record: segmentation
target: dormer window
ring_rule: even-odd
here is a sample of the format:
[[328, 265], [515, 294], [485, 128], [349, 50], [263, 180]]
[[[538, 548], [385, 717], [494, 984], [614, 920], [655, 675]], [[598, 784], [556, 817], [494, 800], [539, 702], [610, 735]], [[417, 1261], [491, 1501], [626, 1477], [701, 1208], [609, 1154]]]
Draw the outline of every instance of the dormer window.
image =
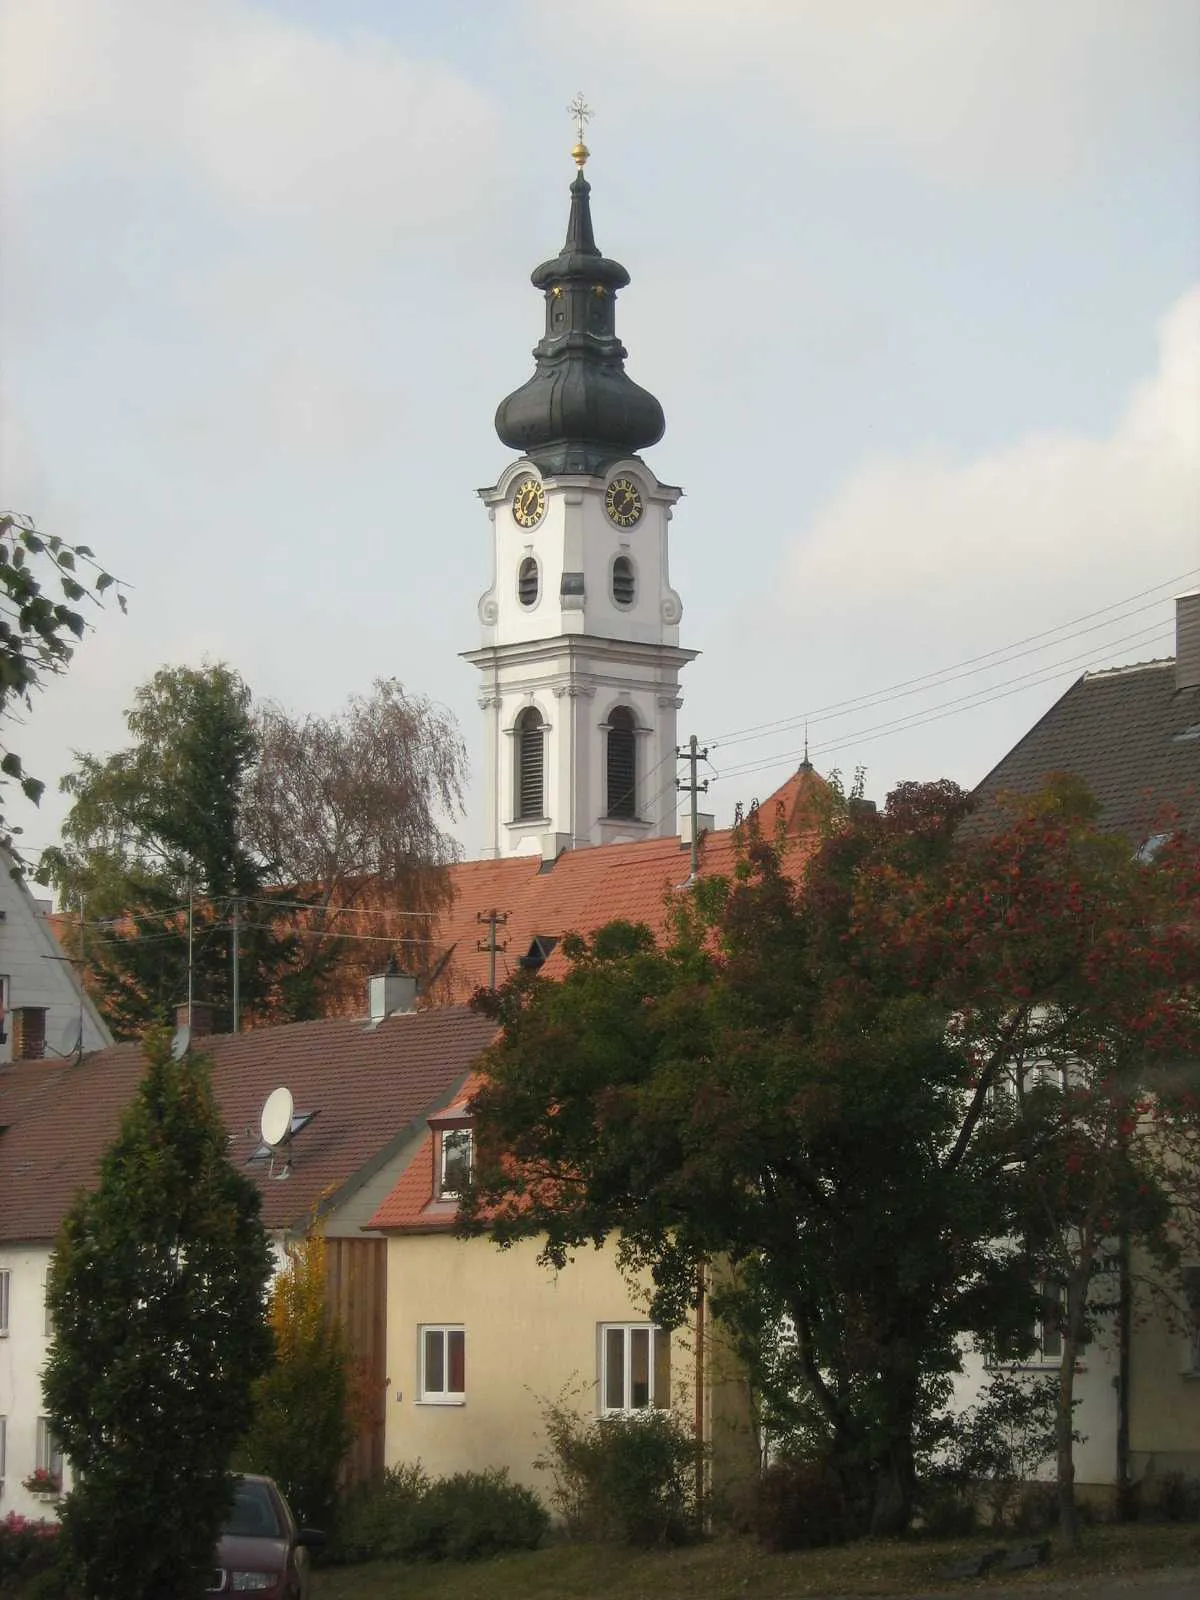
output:
[[469, 1127], [444, 1129], [441, 1133], [438, 1157], [438, 1198], [444, 1200], [457, 1200], [470, 1179], [473, 1163], [473, 1132]]

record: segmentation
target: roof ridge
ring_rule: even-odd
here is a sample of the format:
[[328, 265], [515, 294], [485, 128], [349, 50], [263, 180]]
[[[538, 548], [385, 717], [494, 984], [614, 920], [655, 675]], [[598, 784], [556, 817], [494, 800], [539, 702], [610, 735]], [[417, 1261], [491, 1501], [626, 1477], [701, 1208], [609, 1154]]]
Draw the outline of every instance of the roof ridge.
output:
[[1175, 668], [1177, 658], [1173, 656], [1164, 658], [1152, 658], [1144, 662], [1127, 663], [1105, 668], [1093, 669], [1082, 673], [1082, 681], [1088, 681], [1099, 678], [1117, 676], [1123, 674], [1156, 669]]

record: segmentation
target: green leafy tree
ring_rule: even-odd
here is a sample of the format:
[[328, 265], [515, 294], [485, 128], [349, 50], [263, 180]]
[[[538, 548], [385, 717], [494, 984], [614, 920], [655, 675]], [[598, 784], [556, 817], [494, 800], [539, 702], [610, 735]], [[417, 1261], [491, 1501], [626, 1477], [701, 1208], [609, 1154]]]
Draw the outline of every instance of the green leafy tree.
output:
[[449, 714], [387, 680], [331, 717], [294, 719], [272, 702], [254, 707], [248, 687], [231, 667], [164, 668], [139, 689], [127, 718], [132, 744], [107, 758], [81, 753], [62, 786], [74, 801], [63, 828], [63, 847], [45, 854], [42, 871], [68, 905], [87, 904], [87, 936], [79, 941], [88, 979], [114, 1032], [126, 1038], [167, 1020], [187, 993], [187, 906], [194, 903], [193, 988], [195, 997], [215, 1005], [220, 1026], [231, 1022], [233, 955], [238, 954], [240, 1010], [252, 1023], [309, 1018], [361, 1001], [364, 974], [381, 966], [381, 940], [394, 941], [406, 966], [418, 970], [427, 963], [429, 918], [450, 892], [446, 865], [458, 852], [438, 820], [457, 811], [465, 769], [464, 750]]
[[327, 1528], [334, 1522], [340, 1466], [352, 1441], [355, 1375], [345, 1331], [328, 1309], [326, 1295], [325, 1240], [316, 1224], [307, 1235], [289, 1247], [287, 1263], [272, 1284], [267, 1315], [274, 1346], [274, 1365], [255, 1383], [253, 1425], [237, 1451], [236, 1464], [243, 1470], [268, 1474], [280, 1484], [302, 1524]]
[[215, 1006], [220, 1023], [230, 1025], [236, 907], [239, 912], [236, 934], [240, 1001], [248, 1013], [268, 1013], [298, 959], [294, 937], [261, 909], [267, 897], [263, 865], [244, 844], [241, 822], [243, 791], [258, 757], [249, 690], [237, 673], [224, 664], [162, 669], [138, 690], [126, 720], [134, 743], [107, 758], [82, 753], [61, 786], [74, 800], [62, 829], [64, 844], [43, 856], [43, 872], [68, 904], [85, 901], [89, 928], [83, 947], [88, 979], [115, 1034], [138, 1037], [149, 1027], [168, 1024], [188, 993], [188, 913], [193, 906], [193, 995]]
[[[119, 583], [97, 563], [89, 546], [69, 544], [58, 536], [40, 533], [29, 517], [5, 512], [0, 517], [0, 722], [9, 723], [16, 714], [15, 706], [32, 709], [32, 694], [50, 677], [65, 671], [88, 625], [81, 604], [102, 604], [106, 592], [112, 589], [123, 612], [127, 604]], [[4, 739], [0, 744], [0, 790], [7, 779], [17, 782], [26, 798], [36, 804], [44, 791], [44, 782], [26, 772], [19, 755]], [[0, 841], [12, 849], [12, 835], [0, 816]]]
[[1100, 1014], [1143, 1077], [1195, 1047], [1196, 932], [1176, 916], [1197, 852], [1181, 842], [1178, 866], [1134, 861], [1128, 846], [1098, 834], [1081, 797], [1064, 789], [1040, 798], [989, 839], [962, 833], [967, 799], [951, 784], [901, 786], [881, 813], [835, 803], [826, 836], [805, 861], [751, 818], [735, 878], [700, 880], [661, 946], [647, 929], [615, 924], [590, 939], [563, 940], [571, 968], [560, 982], [519, 974], [499, 995], [479, 999], [504, 1025], [476, 1105], [481, 1157], [463, 1216], [501, 1242], [542, 1233], [550, 1262], [616, 1234], [624, 1261], [651, 1274], [656, 1318], [670, 1325], [682, 1319], [702, 1261], [724, 1261], [712, 1310], [732, 1328], [777, 1414], [798, 1413], [874, 1534], [898, 1533], [910, 1521], [915, 1485], [914, 1442], [967, 1334], [998, 1348], [1015, 1348], [1034, 1324], [1046, 1229], [1033, 1227], [1027, 1175], [1054, 1150], [1054, 1128], [1037, 1105], [1012, 1118], [994, 1116], [996, 1089], [1015, 1063], [1093, 1051]]
[[262, 1311], [270, 1260], [257, 1190], [227, 1159], [228, 1137], [216, 1107], [204, 1057], [172, 1058], [165, 1033], [147, 1039], [145, 1079], [102, 1163], [97, 1188], [76, 1198], [53, 1253], [47, 1293], [54, 1335], [43, 1378], [46, 1411], [69, 1459], [75, 1481], [60, 1510], [71, 1573], [92, 1600], [194, 1600], [203, 1594], [221, 1519], [231, 1499], [230, 1458], [251, 1417], [251, 1385], [270, 1360], [270, 1339]]

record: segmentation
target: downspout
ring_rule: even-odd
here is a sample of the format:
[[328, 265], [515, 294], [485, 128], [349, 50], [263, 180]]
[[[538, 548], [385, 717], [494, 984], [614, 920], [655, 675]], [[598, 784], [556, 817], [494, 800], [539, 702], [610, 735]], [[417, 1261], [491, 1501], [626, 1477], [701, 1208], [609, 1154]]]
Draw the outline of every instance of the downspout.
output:
[[1129, 1232], [1124, 1226], [1119, 1233], [1119, 1291], [1117, 1317], [1118, 1358], [1117, 1397], [1116, 1462], [1117, 1514], [1120, 1521], [1132, 1520], [1134, 1513], [1132, 1499], [1133, 1487], [1130, 1475], [1130, 1399], [1132, 1311], [1132, 1286]]
[[697, 1271], [697, 1290], [695, 1352], [695, 1412], [696, 1496], [697, 1506], [703, 1506], [705, 1497], [705, 1335], [705, 1301], [706, 1289], [704, 1269], [702, 1265]]

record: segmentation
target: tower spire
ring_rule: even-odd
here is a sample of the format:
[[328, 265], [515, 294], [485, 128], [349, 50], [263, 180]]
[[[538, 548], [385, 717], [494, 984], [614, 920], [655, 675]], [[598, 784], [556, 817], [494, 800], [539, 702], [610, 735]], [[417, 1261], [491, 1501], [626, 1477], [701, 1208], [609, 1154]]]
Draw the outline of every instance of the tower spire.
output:
[[527, 382], [504, 399], [496, 411], [495, 430], [503, 443], [532, 459], [544, 476], [567, 472], [600, 476], [610, 463], [657, 442], [665, 431], [665, 418], [658, 400], [631, 380], [623, 369], [627, 352], [615, 333], [615, 294], [629, 284], [629, 274], [619, 262], [604, 256], [596, 245], [590, 207], [591, 186], [582, 172], [590, 153], [583, 141], [583, 129], [593, 113], [579, 94], [567, 109], [577, 122], [578, 137], [571, 154], [578, 171], [570, 187], [570, 208], [564, 245], [557, 256], [541, 263], [530, 276], [533, 284], [545, 294], [546, 330], [534, 350], [535, 372]]

